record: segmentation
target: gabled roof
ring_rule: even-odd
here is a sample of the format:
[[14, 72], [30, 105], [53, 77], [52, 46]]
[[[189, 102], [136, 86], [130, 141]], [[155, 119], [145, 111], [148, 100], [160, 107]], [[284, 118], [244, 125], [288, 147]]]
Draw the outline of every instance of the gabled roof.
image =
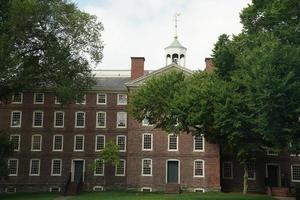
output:
[[164, 67], [154, 71], [148, 74], [142, 76], [138, 78], [125, 83], [126, 86], [131, 87], [138, 86], [142, 84], [147, 80], [150, 78], [162, 73], [167, 72], [165, 71], [175, 70], [184, 71], [182, 72], [188, 75], [190, 75], [194, 72], [191, 70], [174, 63], [171, 64]]
[[93, 90], [97, 90], [114, 91], [127, 91], [127, 89], [125, 85], [126, 82], [130, 81], [130, 77], [96, 77], [95, 80], [96, 80], [96, 84], [90, 89]]
[[170, 45], [165, 48], [165, 49], [172, 48], [177, 48], [186, 49], [186, 47], [184, 47], [178, 40], [176, 36], [173, 41]]

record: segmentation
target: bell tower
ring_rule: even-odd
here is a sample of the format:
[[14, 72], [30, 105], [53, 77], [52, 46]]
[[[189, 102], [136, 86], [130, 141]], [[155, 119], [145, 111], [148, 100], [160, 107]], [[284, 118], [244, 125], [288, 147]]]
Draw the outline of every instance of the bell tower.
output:
[[183, 46], [182, 46], [178, 40], [177, 29], [178, 18], [180, 15], [181, 14], [177, 13], [175, 15], [175, 34], [173, 42], [168, 46], [165, 48], [166, 64], [167, 65], [169, 65], [173, 63], [177, 64], [181, 66], [185, 66], [186, 52], [187, 49]]

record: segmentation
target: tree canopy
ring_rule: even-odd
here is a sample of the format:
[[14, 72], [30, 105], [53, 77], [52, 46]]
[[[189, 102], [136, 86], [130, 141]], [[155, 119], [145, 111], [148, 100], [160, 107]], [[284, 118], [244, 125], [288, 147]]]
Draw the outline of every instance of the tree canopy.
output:
[[97, 21], [96, 17], [78, 9], [75, 4], [68, 1], [62, 0], [41, 1], [37, 0], [0, 0], [0, 88], [0, 99], [4, 99], [14, 93], [34, 88], [43, 90], [47, 88], [52, 90], [64, 101], [68, 101], [74, 99], [82, 98], [83, 92], [93, 84], [93, 77], [91, 74], [91, 64], [101, 62], [103, 45], [101, 39], [101, 34], [103, 27], [101, 23]]

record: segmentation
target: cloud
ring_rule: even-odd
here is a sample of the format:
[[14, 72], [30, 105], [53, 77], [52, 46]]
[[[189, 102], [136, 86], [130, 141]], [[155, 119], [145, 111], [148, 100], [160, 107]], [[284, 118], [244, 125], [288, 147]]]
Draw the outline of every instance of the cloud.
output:
[[241, 31], [242, 26], [239, 22], [239, 14], [244, 7], [246, 7], [250, 0], [125, 0], [100, 0], [102, 1], [72, 0], [78, 4], [79, 8], [97, 16], [104, 26], [103, 39], [105, 44], [103, 61], [96, 67], [99, 69], [130, 69], [130, 57], [137, 56], [143, 56], [146, 60], [146, 69], [157, 69], [165, 66], [165, 57], [164, 48], [172, 42], [174, 34], [174, 15], [177, 11], [181, 13], [178, 27], [179, 40], [187, 49], [187, 54], [186, 67], [194, 70], [204, 68], [204, 61], [205, 57], [210, 57], [215, 43], [219, 35], [224, 33], [231, 34], [236, 34]]

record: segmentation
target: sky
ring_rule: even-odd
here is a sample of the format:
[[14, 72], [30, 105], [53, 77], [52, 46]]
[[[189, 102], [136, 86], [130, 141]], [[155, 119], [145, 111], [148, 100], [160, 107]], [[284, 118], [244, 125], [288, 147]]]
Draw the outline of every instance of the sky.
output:
[[101, 63], [96, 66], [96, 69], [114, 70], [121, 69], [130, 69], [131, 63], [130, 57], [145, 57], [145, 69], [150, 70], [154, 70], [165, 66], [165, 53], [164, 48], [172, 42], [174, 37], [174, 19], [175, 13], [180, 13], [178, 20], [178, 39], [182, 45], [187, 48], [186, 59], [186, 67], [192, 70], [204, 69], [205, 65], [204, 59], [211, 56], [214, 45], [217, 42], [218, 36], [224, 33], [231, 35], [240, 33], [242, 29], [239, 17], [241, 10], [249, 4], [252, 0], [73, 0], [81, 10], [97, 16], [98, 20], [103, 23], [104, 29], [102, 35], [102, 39], [104, 43], [104, 56]]

